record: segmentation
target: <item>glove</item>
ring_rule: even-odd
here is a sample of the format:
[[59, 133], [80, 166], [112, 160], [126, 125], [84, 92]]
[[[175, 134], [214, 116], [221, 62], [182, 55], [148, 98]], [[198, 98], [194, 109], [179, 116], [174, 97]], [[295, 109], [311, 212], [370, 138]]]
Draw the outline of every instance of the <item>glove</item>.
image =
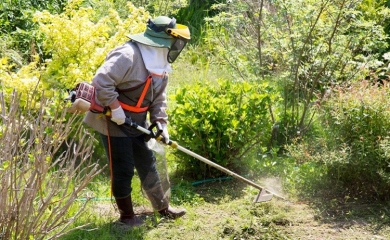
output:
[[119, 125], [121, 125], [126, 122], [125, 121], [126, 117], [124, 112], [121, 106], [117, 107], [119, 108], [113, 109], [111, 111], [111, 121], [112, 121], [118, 124]]
[[163, 128], [163, 132], [161, 134], [162, 137], [164, 137], [165, 143], [166, 144], [170, 143], [169, 142], [169, 135], [168, 130], [166, 125], [164, 125]]

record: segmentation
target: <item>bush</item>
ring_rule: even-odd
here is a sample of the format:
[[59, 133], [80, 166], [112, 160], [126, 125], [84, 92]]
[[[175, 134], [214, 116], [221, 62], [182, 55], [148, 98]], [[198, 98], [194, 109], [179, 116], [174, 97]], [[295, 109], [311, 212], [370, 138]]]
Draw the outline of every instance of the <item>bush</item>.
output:
[[335, 180], [328, 177], [328, 165], [323, 162], [331, 162], [344, 161], [347, 156], [342, 148], [333, 150], [329, 148], [325, 138], [308, 138], [302, 139], [298, 138], [290, 144], [285, 147], [288, 152], [288, 158], [284, 159], [283, 164], [285, 176], [285, 185], [291, 195], [302, 198], [307, 198], [312, 200], [313, 197], [328, 198], [336, 198], [342, 190], [342, 186], [339, 186]]
[[389, 199], [390, 185], [390, 147], [389, 143], [390, 135], [390, 128], [389, 87], [388, 83], [381, 85], [373, 85], [366, 81], [363, 81], [346, 87], [337, 88], [330, 100], [324, 106], [323, 119], [328, 146], [331, 152], [337, 150], [339, 157], [334, 159], [323, 159], [323, 163], [328, 166], [328, 175], [332, 178], [340, 182], [344, 186], [347, 193], [355, 196], [374, 197]]
[[[26, 64], [33, 60], [34, 55], [38, 54], [43, 58], [43, 55], [41, 47], [42, 39], [40, 35], [36, 30], [38, 26], [32, 22], [32, 17], [35, 11], [46, 9], [53, 13], [60, 13], [68, 0], [10, 0], [0, 1], [0, 25], [2, 26], [0, 29], [0, 45], [5, 46], [0, 48], [0, 56], [7, 56], [13, 59], [14, 62], [18, 64]], [[15, 58], [16, 55], [18, 59]]]
[[9, 62], [7, 58], [0, 58], [0, 76], [1, 74], [0, 83], [0, 90], [5, 93], [4, 96], [6, 102], [8, 103], [11, 101], [12, 93], [15, 89], [19, 93], [23, 93], [20, 100], [20, 105], [25, 106], [27, 103], [27, 94], [25, 93], [30, 93], [34, 91], [39, 92], [43, 90], [42, 85], [40, 81], [40, 77], [41, 71], [38, 65], [38, 61], [35, 61], [23, 66], [15, 72], [13, 70], [14, 65]]
[[[266, 149], [270, 140], [271, 125], [272, 125], [268, 111], [268, 103], [270, 98], [267, 92], [268, 87], [265, 83], [261, 84], [256, 84], [248, 82], [230, 82], [226, 80], [219, 80], [217, 86], [210, 83], [198, 82], [191, 86], [184, 87], [177, 90], [174, 96], [176, 103], [175, 109], [170, 114], [170, 123], [172, 130], [172, 138], [184, 143], [189, 149], [218, 164], [233, 169], [246, 164], [240, 161], [251, 148]], [[184, 155], [179, 152], [174, 152], [182, 161], [180, 166], [191, 175], [197, 177], [208, 177], [220, 174], [201, 163]]]
[[[96, 163], [91, 163], [92, 145], [93, 138], [82, 128], [81, 123], [77, 124], [74, 116], [65, 122], [65, 111], [61, 111], [62, 108], [38, 94], [31, 94], [24, 109], [19, 106], [20, 100], [18, 94], [14, 92], [9, 103], [5, 101], [4, 94], [0, 92], [0, 110], [2, 114], [0, 120], [0, 215], [0, 239], [54, 239], [70, 230], [66, 227], [76, 220], [86, 205], [87, 201], [78, 206], [75, 204], [75, 200], [83, 195], [87, 197], [84, 191], [87, 184], [101, 171]], [[74, 136], [78, 136], [79, 141], [69, 137], [71, 131]], [[57, 109], [57, 112], [47, 113], [49, 109]]]
[[105, 17], [101, 16], [102, 12], [98, 12], [90, 7], [81, 7], [82, 0], [72, 0], [66, 7], [63, 13], [59, 14], [52, 14], [47, 11], [37, 12], [34, 16], [34, 21], [39, 24], [39, 29], [45, 35], [44, 48], [47, 54], [52, 59], [44, 59], [46, 66], [45, 72], [42, 77], [46, 89], [60, 88], [65, 89], [71, 89], [78, 83], [84, 81], [90, 81], [110, 50], [124, 43], [129, 40], [126, 34], [142, 32], [147, 27], [145, 23], [149, 15], [143, 8], [136, 8], [129, 2], [127, 8], [128, 15], [126, 19], [121, 19], [118, 12], [113, 9], [107, 9]]

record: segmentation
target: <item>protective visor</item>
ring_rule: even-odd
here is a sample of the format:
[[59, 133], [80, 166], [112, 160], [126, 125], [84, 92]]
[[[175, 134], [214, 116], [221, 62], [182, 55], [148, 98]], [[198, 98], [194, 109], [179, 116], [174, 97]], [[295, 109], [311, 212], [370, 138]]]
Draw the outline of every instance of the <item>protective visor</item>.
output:
[[174, 43], [171, 46], [168, 53], [167, 58], [167, 59], [169, 63], [173, 63], [177, 58], [180, 54], [181, 52], [184, 48], [188, 41], [188, 40], [180, 38], [176, 38]]
[[168, 28], [166, 29], [166, 33], [174, 37], [175, 39], [174, 43], [171, 46], [168, 53], [167, 58], [167, 59], [169, 63], [173, 63], [177, 58], [186, 45], [190, 38], [190, 33], [188, 27], [184, 25], [178, 24], [176, 24], [176, 28]]

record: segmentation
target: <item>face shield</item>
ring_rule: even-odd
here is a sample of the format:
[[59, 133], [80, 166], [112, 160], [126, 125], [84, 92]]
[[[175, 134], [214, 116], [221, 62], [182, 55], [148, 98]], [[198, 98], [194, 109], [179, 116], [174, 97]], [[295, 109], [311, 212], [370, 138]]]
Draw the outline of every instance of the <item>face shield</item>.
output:
[[187, 40], [179, 38], [176, 38], [175, 41], [170, 48], [167, 57], [167, 59], [169, 63], [173, 63], [180, 54], [181, 52], [184, 48], [187, 43]]
[[171, 46], [168, 53], [167, 59], [169, 63], [173, 63], [179, 55], [186, 45], [187, 43], [190, 39], [190, 33], [188, 27], [184, 25], [178, 24], [176, 24], [176, 28], [168, 28], [164, 31], [168, 34], [174, 37], [175, 39], [174, 43]]

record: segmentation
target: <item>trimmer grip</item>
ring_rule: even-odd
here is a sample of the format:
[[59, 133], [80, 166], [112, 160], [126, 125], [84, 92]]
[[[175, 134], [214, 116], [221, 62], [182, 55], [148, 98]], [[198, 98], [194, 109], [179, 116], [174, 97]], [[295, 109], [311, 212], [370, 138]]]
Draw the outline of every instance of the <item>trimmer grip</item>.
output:
[[131, 118], [125, 118], [125, 124], [129, 126], [132, 126], [132, 122]]
[[162, 134], [163, 130], [161, 123], [158, 121], [155, 122], [156, 127], [156, 131], [155, 136], [156, 138]]

